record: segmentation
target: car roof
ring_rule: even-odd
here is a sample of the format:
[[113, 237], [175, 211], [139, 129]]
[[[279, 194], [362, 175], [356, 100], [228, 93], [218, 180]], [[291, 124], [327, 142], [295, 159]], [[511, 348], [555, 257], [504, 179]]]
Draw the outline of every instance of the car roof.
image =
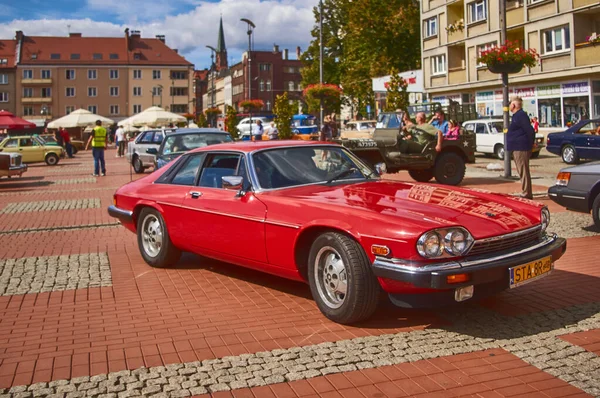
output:
[[479, 119], [474, 119], [461, 122], [464, 124], [465, 123], [484, 122], [502, 122], [503, 120], [499, 118], [483, 118]]
[[227, 151], [229, 150], [248, 153], [258, 150], [277, 148], [304, 147], [334, 146], [341, 147], [341, 146], [330, 142], [318, 141], [288, 140], [272, 140], [267, 141], [239, 141], [227, 143], [217, 144], [195, 149], [187, 153], [191, 153], [209, 151]]
[[36, 137], [36, 135], [20, 135], [16, 136], [14, 135], [10, 135], [6, 137], [6, 139], [11, 138], [9, 139], [25, 138], [29, 138]]
[[206, 134], [206, 133], [213, 134], [229, 134], [228, 132], [217, 129], [211, 128], [181, 128], [170, 134], [168, 134], [169, 137], [174, 136], [180, 135], [195, 134], [201, 134], [199, 133]]

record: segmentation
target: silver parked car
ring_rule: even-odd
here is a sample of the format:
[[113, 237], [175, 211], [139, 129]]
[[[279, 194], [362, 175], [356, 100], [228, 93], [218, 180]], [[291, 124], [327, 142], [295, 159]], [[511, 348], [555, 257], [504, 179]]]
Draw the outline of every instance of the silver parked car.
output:
[[587, 164], [564, 168], [559, 173], [557, 177], [556, 185], [550, 187], [548, 193], [550, 198], [558, 204], [565, 207], [570, 210], [587, 213], [591, 211], [595, 225], [600, 228], [600, 162], [593, 162]]
[[147, 152], [148, 148], [159, 148], [165, 136], [177, 130], [174, 129], [161, 129], [159, 130], [149, 130], [140, 132], [134, 140], [129, 142], [128, 145], [126, 156], [127, 161], [131, 163], [135, 172], [138, 173], [143, 173], [145, 169], [154, 166], [154, 155]]

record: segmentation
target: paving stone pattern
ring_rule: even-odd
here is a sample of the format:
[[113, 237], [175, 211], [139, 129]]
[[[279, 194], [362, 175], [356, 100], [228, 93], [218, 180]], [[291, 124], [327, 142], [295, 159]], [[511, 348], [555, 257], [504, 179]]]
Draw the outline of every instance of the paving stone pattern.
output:
[[52, 227], [38, 228], [27, 228], [4, 231], [0, 231], [0, 235], [9, 235], [29, 233], [52, 232], [89, 229], [108, 228], [120, 226], [120, 222], [111, 222], [113, 223], [91, 224], [82, 224], [67, 226]]
[[[121, 186], [115, 186], [113, 187], [92, 188], [72, 189], [50, 190], [44, 190], [42, 194], [61, 193], [85, 192], [106, 191], [116, 191]], [[40, 191], [10, 191], [8, 192], [0, 192], [0, 197], [4, 196], [33, 195], [40, 195]]]
[[87, 177], [85, 178], [75, 178], [67, 179], [51, 180], [52, 183], [56, 185], [73, 185], [77, 184], [96, 183], [97, 179], [93, 177]]
[[60, 200], [29, 202], [20, 202], [8, 203], [6, 207], [1, 210], [0, 213], [6, 214], [10, 214], [26, 212], [37, 212], [61, 210], [72, 210], [96, 208], [100, 208], [100, 199], [96, 198], [89, 199]]
[[312, 378], [332, 374], [485, 350], [493, 348], [502, 348], [516, 355], [525, 361], [595, 396], [600, 396], [600, 356], [561, 340], [557, 336], [600, 327], [600, 302], [570, 308], [512, 318], [481, 309], [444, 314], [455, 323], [446, 329], [431, 329], [402, 333], [364, 337], [330, 343], [232, 356], [216, 359], [123, 371], [106, 374], [13, 387], [9, 390], [0, 391], [9, 397], [46, 396], [65, 393], [67, 397], [108, 395], [114, 397], [145, 396], [164, 396], [179, 397], [274, 384]]
[[112, 286], [112, 277], [107, 253], [91, 253], [85, 254], [24, 258], [0, 260], [0, 295], [15, 295], [88, 288], [95, 287]]
[[64, 166], [52, 169], [47, 171], [47, 174], [68, 174], [74, 172], [79, 172], [86, 171], [91, 173], [93, 170], [93, 164], [91, 169], [90, 166]]
[[577, 238], [591, 236], [596, 236], [600, 235], [600, 229], [594, 226], [594, 223], [591, 214], [578, 213], [572, 212], [551, 213], [551, 221], [548, 230], [564, 238]]

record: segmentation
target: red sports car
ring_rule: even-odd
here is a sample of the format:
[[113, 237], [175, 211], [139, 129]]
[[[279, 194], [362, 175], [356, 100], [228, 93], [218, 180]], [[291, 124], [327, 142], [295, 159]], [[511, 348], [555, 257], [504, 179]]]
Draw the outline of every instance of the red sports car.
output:
[[292, 279], [306, 281], [321, 311], [332, 320], [342, 323], [354, 323], [368, 318], [376, 309], [381, 290], [386, 292], [395, 304], [406, 307], [437, 306], [492, 294], [547, 276], [566, 249], [566, 240], [545, 232], [550, 216], [548, 209], [532, 201], [488, 192], [436, 185], [386, 181], [381, 179], [382, 165], [371, 168], [341, 146], [316, 142], [280, 141], [220, 144], [191, 151], [150, 175], [120, 188], [114, 196], [114, 205], [107, 210], [138, 236], [139, 249], [145, 261], [156, 268], [176, 264], [183, 250]]

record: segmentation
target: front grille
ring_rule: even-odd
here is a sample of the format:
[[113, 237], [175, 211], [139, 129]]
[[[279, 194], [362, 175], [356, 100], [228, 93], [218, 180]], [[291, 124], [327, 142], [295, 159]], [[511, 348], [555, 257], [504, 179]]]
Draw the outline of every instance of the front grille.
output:
[[475, 256], [483, 254], [499, 252], [514, 248], [528, 245], [538, 241], [541, 237], [541, 227], [537, 227], [505, 235], [475, 241], [472, 248], [468, 253], [468, 256]]
[[22, 157], [20, 156], [16, 156], [14, 160], [15, 166], [19, 166], [21, 165]]

